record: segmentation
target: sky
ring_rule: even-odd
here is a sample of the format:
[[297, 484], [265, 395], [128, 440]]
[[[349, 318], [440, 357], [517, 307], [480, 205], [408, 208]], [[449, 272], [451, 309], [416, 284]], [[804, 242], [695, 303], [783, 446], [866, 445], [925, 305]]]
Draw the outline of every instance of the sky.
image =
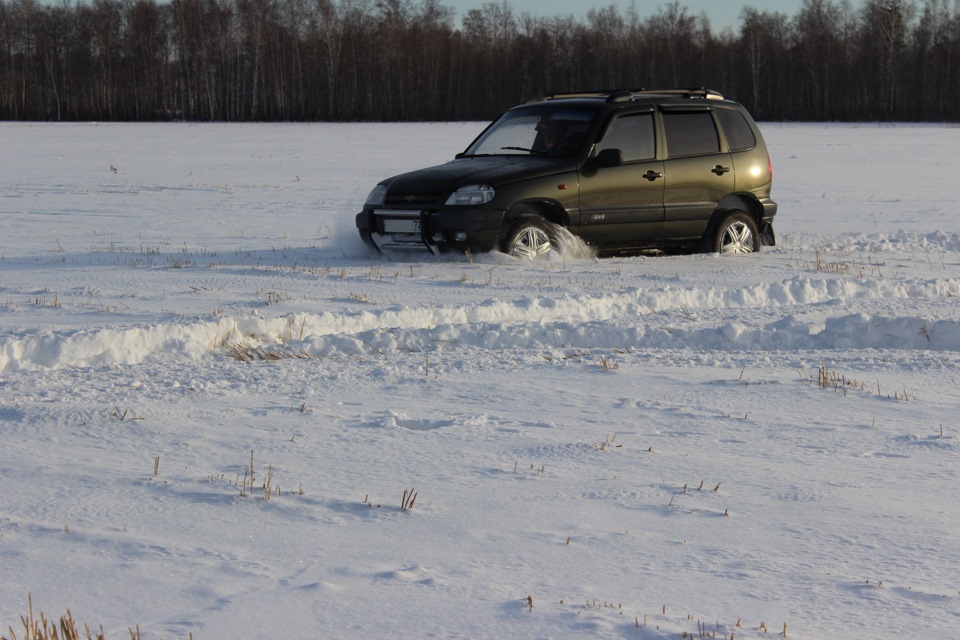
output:
[[[780, 12], [792, 16], [798, 12], [803, 0], [757, 0], [750, 2], [727, 0], [681, 0], [681, 4], [686, 7], [690, 14], [695, 15], [705, 11], [710, 20], [713, 30], [718, 31], [728, 26], [735, 27], [739, 24], [738, 18], [743, 6], [752, 6], [763, 10]], [[550, 16], [559, 15], [573, 15], [579, 18], [585, 16], [590, 9], [599, 9], [615, 5], [624, 13], [635, 0], [509, 0], [516, 14], [527, 12], [534, 15]], [[455, 8], [459, 19], [471, 9], [478, 9], [491, 0], [445, 0], [442, 4]], [[641, 16], [653, 15], [667, 5], [668, 0], [636, 0], [636, 6]]]

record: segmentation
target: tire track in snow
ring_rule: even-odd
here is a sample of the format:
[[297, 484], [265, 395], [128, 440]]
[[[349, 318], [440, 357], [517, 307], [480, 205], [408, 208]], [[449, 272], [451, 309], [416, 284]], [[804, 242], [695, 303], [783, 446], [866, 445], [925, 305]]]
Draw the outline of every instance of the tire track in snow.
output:
[[[851, 313], [813, 323], [800, 320], [796, 314], [807, 307], [840, 301], [848, 306], [853, 301], [960, 297], [960, 279], [904, 281], [795, 277], [785, 281], [732, 288], [681, 288], [670, 285], [654, 290], [633, 289], [597, 296], [529, 297], [504, 301], [492, 299], [473, 305], [431, 308], [402, 306], [374, 311], [290, 315], [271, 319], [253, 315], [209, 321], [88, 330], [31, 330], [0, 340], [0, 372], [39, 368], [79, 367], [139, 363], [155, 359], [198, 360], [228, 343], [256, 347], [284, 344], [312, 355], [385, 353], [395, 351], [430, 351], [442, 344], [488, 349], [553, 348], [561, 344], [571, 347], [634, 347], [720, 349], [734, 345], [758, 349], [811, 348], [876, 348], [960, 350], [960, 323], [952, 320], [933, 320], [916, 317], [894, 318]], [[736, 319], [717, 322], [717, 310], [783, 309], [785, 317], [759, 327]], [[677, 319], [663, 312], [682, 309], [683, 325], [671, 324]]]

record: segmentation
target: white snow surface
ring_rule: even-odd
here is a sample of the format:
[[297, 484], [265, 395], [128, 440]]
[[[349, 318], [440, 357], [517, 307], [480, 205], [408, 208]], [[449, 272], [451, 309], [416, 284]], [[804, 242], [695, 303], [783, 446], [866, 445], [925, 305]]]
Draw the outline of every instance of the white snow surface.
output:
[[[569, 256], [529, 263], [498, 254], [468, 256], [375, 255], [357, 237], [353, 219], [368, 191], [382, 177], [448, 160], [480, 131], [480, 124], [1, 124], [0, 151], [0, 634], [21, 633], [28, 598], [50, 618], [65, 613], [118, 639], [138, 624], [142, 638], [677, 638], [687, 636], [894, 639], [955, 637], [960, 626], [960, 336], [959, 127], [926, 125], [763, 124], [773, 159], [778, 245], [747, 257], [645, 255], [608, 259]], [[412, 508], [401, 508], [409, 490], [417, 492]], [[253, 458], [254, 487], [245, 486]]]

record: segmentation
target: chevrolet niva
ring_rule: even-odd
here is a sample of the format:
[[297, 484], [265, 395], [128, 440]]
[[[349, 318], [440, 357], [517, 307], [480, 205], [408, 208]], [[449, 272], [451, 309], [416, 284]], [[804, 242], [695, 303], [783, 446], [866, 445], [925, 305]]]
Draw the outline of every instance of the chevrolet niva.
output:
[[373, 188], [355, 222], [362, 238], [379, 250], [410, 249], [482, 253], [495, 250], [521, 258], [536, 258], [557, 249], [562, 227], [602, 254], [674, 249], [733, 254], [759, 251], [761, 246], [776, 244], [772, 223], [778, 207], [771, 199], [772, 166], [761, 132], [745, 108], [712, 90], [699, 89], [601, 91], [553, 95], [532, 100], [506, 111], [450, 162], [388, 178]]

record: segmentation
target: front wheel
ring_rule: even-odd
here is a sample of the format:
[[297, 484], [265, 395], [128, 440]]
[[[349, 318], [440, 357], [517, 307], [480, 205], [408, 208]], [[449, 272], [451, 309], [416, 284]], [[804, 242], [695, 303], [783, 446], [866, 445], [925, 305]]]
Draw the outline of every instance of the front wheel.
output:
[[518, 258], [535, 259], [546, 255], [555, 248], [556, 240], [555, 235], [548, 222], [542, 217], [535, 215], [528, 215], [517, 218], [508, 227], [500, 247], [504, 253]]
[[732, 211], [721, 219], [708, 238], [707, 251], [728, 255], [752, 253], [760, 250], [760, 240], [757, 226], [753, 218], [743, 211]]

